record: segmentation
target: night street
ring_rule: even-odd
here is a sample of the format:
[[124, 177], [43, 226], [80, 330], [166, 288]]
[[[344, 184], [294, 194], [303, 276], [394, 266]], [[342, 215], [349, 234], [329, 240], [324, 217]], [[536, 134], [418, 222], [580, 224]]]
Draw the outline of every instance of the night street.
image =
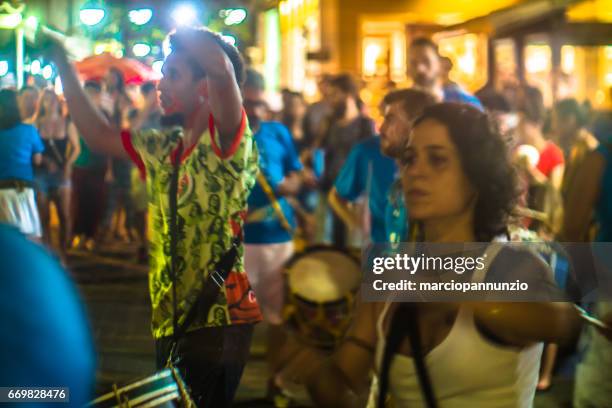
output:
[[[117, 244], [94, 253], [79, 251], [72, 251], [69, 261], [70, 269], [84, 299], [87, 308], [98, 353], [97, 388], [97, 395], [108, 392], [113, 383], [126, 384], [155, 372], [154, 346], [150, 332], [150, 305], [147, 289], [147, 267], [135, 262], [134, 248], [128, 244]], [[258, 406], [254, 401], [264, 396], [266, 386], [264, 324], [258, 324], [251, 348], [251, 358], [246, 368], [237, 394], [236, 405], [245, 407]], [[535, 408], [546, 408], [570, 407], [571, 381], [556, 382], [551, 391], [537, 395]], [[308, 402], [307, 397], [302, 393], [300, 400], [303, 404]]]
[[[134, 262], [134, 248], [124, 244], [117, 244], [95, 254], [83, 251], [73, 251], [69, 259], [70, 269], [82, 295], [89, 313], [92, 330], [98, 354], [97, 386], [96, 395], [107, 392], [113, 383], [126, 384], [155, 372], [155, 352], [150, 330], [150, 304], [147, 288], [147, 267]], [[251, 359], [243, 375], [237, 398], [238, 402], [250, 401], [263, 397], [266, 385], [263, 332], [261, 323], [257, 328], [251, 350]]]
[[0, 399], [0, 404], [54, 402], [65, 408], [153, 407], [346, 408], [612, 408], [612, 127], [612, 0], [0, 0]]

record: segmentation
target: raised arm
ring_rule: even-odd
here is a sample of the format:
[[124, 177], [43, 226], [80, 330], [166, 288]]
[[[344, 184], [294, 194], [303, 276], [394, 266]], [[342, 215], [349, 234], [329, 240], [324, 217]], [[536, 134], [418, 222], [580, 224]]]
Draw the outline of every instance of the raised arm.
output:
[[100, 111], [94, 105], [81, 86], [73, 64], [69, 61], [64, 47], [56, 41], [49, 38], [49, 55], [54, 62], [58, 70], [62, 83], [64, 93], [71, 117], [80, 133], [91, 150], [117, 157], [129, 158], [123, 147], [120, 136], [120, 129], [113, 128]]
[[228, 151], [241, 125], [242, 119], [242, 96], [236, 78], [233, 65], [226, 53], [214, 39], [211, 33], [200, 32], [195, 35], [185, 35], [181, 40], [190, 55], [206, 73], [209, 106], [212, 112], [219, 135], [220, 146], [223, 152]]
[[522, 347], [538, 342], [550, 342], [566, 344], [575, 338], [580, 331], [581, 321], [578, 313], [571, 303], [561, 302], [538, 303], [528, 302], [517, 303], [509, 302], [498, 303], [492, 302], [474, 303], [475, 320], [480, 328], [506, 344]]

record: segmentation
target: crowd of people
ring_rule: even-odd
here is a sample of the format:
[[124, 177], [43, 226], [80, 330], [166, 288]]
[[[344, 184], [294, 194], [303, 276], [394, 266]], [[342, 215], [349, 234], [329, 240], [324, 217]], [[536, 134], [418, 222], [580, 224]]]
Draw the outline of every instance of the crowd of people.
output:
[[[20, 211], [31, 215], [33, 228], [17, 222], [24, 233], [38, 239], [56, 252], [64, 262], [69, 248], [82, 248], [91, 250], [112, 240], [139, 243], [138, 260], [146, 263], [146, 200], [143, 196], [145, 182], [129, 160], [112, 158], [91, 150], [75, 126], [65, 101], [52, 87], [39, 88], [33, 84], [25, 86], [17, 92], [5, 88], [3, 101], [8, 130], [17, 134], [15, 138], [6, 137], [5, 164], [7, 171], [2, 177], [9, 183], [14, 179], [25, 183], [26, 190], [35, 192], [35, 204], [29, 199], [11, 203], [18, 207], [8, 210], [19, 221]], [[89, 80], [84, 83], [84, 89], [90, 99], [108, 119], [117, 126], [143, 130], [161, 127], [161, 109], [158, 102], [155, 83], [147, 82], [132, 90], [135, 97], [128, 96], [122, 74], [119, 70], [111, 68], [107, 76], [98, 80]], [[57, 235], [51, 228], [52, 204], [57, 218]], [[18, 174], [20, 166], [27, 167], [26, 174]]]
[[[317, 406], [383, 406], [390, 398], [396, 407], [429, 406], [530, 407], [536, 391], [550, 388], [558, 344], [572, 343], [582, 332], [585, 349], [579, 366], [574, 399], [577, 408], [610, 406], [612, 391], [605, 375], [612, 370], [612, 332], [584, 326], [572, 303], [359, 303], [345, 338], [331, 356], [297, 341], [284, 326], [285, 288], [284, 266], [295, 254], [320, 243], [344, 249], [364, 249], [369, 243], [530, 241], [609, 242], [612, 238], [612, 144], [609, 116], [593, 114], [588, 104], [566, 97], [547, 110], [540, 90], [525, 84], [507, 93], [488, 85], [473, 96], [448, 78], [452, 63], [441, 56], [435, 43], [422, 37], [411, 41], [407, 68], [413, 86], [388, 92], [379, 106], [384, 119], [378, 124], [369, 116], [356, 81], [349, 74], [323, 75], [319, 81], [320, 100], [308, 105], [300, 92], [282, 90], [283, 110], [275, 113], [267, 102], [265, 77], [244, 65], [238, 51], [209, 30], [185, 29], [169, 36], [172, 52], [165, 61], [162, 81], [142, 84], [137, 95], [128, 89], [119, 70], [111, 69], [103, 80], [81, 84], [61, 45], [51, 44], [48, 51], [62, 78], [64, 95], [31, 86], [0, 90], [0, 221], [19, 227], [22, 233], [56, 250], [63, 262], [71, 246], [92, 250], [113, 238], [138, 242], [138, 260], [149, 260], [153, 334], [160, 368], [170, 360], [180, 368], [197, 406], [230, 406], [247, 360], [253, 325], [263, 319], [268, 323], [268, 399], [273, 403], [288, 397], [284, 389], [288, 383], [304, 384]], [[483, 276], [514, 276], [513, 265], [536, 260], [537, 254], [508, 248], [491, 255]], [[224, 281], [210, 305], [189, 322], [189, 335], [177, 339], [180, 326], [212, 278], [213, 269]], [[612, 325], [610, 304], [594, 298], [593, 314]], [[50, 223], [50, 203], [56, 207], [60, 232], [54, 241]], [[541, 265], [532, 279], [553, 281], [549, 266]], [[291, 362], [280, 358], [284, 347], [299, 347]], [[223, 266], [233, 245], [239, 254], [227, 269]]]

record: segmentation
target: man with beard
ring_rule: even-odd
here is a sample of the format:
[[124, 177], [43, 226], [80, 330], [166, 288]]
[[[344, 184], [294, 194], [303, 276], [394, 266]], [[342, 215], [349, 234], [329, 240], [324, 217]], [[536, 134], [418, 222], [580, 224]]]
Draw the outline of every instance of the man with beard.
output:
[[413, 40], [410, 45], [408, 56], [408, 75], [413, 79], [413, 88], [429, 93], [435, 96], [438, 101], [464, 103], [470, 104], [482, 110], [482, 106], [478, 98], [463, 91], [459, 86], [445, 85], [445, 75], [437, 45], [429, 39], [420, 37]]
[[380, 105], [385, 118], [379, 136], [374, 136], [356, 145], [350, 153], [329, 195], [329, 201], [332, 208], [341, 219], [350, 227], [360, 227], [359, 215], [352, 205], [362, 195], [367, 194], [370, 217], [370, 239], [372, 243], [400, 242], [406, 235], [406, 220], [400, 184], [393, 182], [398, 179], [396, 160], [401, 155], [410, 133], [412, 121], [419, 116], [424, 108], [435, 103], [433, 96], [421, 91], [410, 89], [389, 92]]
[[[223, 40], [220, 35], [204, 28], [183, 27], [168, 36], [171, 52], [165, 59], [158, 88], [167, 126], [163, 130], [122, 131], [98, 113], [82, 89], [75, 71], [62, 46], [50, 38], [47, 49], [59, 72], [72, 118], [91, 149], [121, 158], [129, 158], [146, 172], [151, 230], [149, 282], [152, 305], [152, 329], [156, 342], [158, 367], [163, 367], [170, 358], [181, 373], [197, 406], [214, 407], [230, 407], [249, 353], [253, 324], [261, 320], [261, 315], [243, 266], [243, 245], [238, 243], [238, 254], [224, 281], [214, 280], [220, 288], [215, 296], [214, 305], [206, 312], [198, 309], [184, 336], [179, 338], [183, 322], [212, 275], [213, 270], [233, 244], [240, 241], [248, 194], [254, 184], [257, 171], [257, 150], [246, 119], [240, 89], [244, 74], [243, 61], [237, 49]], [[168, 229], [172, 216], [169, 202], [170, 182], [177, 169], [180, 182], [176, 200], [176, 236], [181, 237], [176, 244], [175, 254], [171, 254], [172, 238]], [[206, 203], [214, 189], [220, 195], [221, 207], [217, 214], [205, 213], [198, 223], [186, 223], [196, 204]], [[214, 237], [207, 233], [213, 224], [218, 232]], [[220, 318], [219, 307], [226, 317]]]
[[279, 392], [272, 380], [279, 363], [276, 358], [278, 351], [284, 340], [282, 328], [283, 286], [283, 266], [294, 253], [293, 237], [296, 226], [294, 210], [288, 201], [286, 196], [292, 196], [298, 193], [302, 184], [302, 165], [288, 129], [282, 123], [263, 121], [266, 105], [264, 98], [264, 80], [260, 73], [248, 69], [243, 90], [244, 105], [259, 153], [260, 161], [260, 172], [257, 182], [248, 199], [248, 213], [245, 225], [245, 265], [265, 319], [269, 325], [267, 345], [269, 374], [268, 397], [273, 400]]
[[[327, 130], [320, 145], [325, 150], [325, 169], [321, 181], [321, 189], [326, 195], [330, 192], [337, 177], [352, 148], [358, 143], [374, 136], [374, 124], [372, 120], [362, 115], [360, 107], [362, 103], [359, 99], [357, 86], [349, 74], [341, 74], [332, 79], [330, 83], [330, 93], [329, 97], [332, 108], [332, 113]], [[332, 242], [336, 245], [342, 247], [347, 246], [347, 229], [339, 216], [333, 214], [332, 221]]]

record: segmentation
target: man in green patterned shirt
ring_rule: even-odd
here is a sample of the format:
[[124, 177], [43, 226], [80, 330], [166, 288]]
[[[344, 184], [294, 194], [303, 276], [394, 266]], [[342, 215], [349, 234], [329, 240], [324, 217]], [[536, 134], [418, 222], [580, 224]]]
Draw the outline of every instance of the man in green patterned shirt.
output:
[[[237, 49], [227, 43], [217, 34], [205, 29], [182, 28], [169, 36], [172, 51], [166, 58], [162, 71], [164, 75], [158, 86], [166, 121], [172, 119], [183, 127], [133, 132], [114, 128], [92, 104], [83, 91], [63, 48], [56, 43], [49, 47], [51, 57], [57, 65], [72, 118], [92, 150], [118, 157], [131, 158], [146, 175], [149, 203], [151, 247], [150, 272], [150, 291], [152, 306], [152, 330], [157, 343], [158, 365], [162, 367], [168, 357], [173, 335], [173, 291], [176, 290], [179, 324], [184, 320], [212, 269], [229, 248], [233, 239], [241, 235], [248, 194], [255, 182], [258, 163], [257, 150], [242, 107], [240, 87], [244, 74], [243, 62]], [[244, 270], [242, 246], [238, 258], [207, 316], [197, 316], [184, 337], [180, 339], [176, 350], [177, 362], [198, 406], [217, 407], [229, 406], [237, 389], [248, 352], [254, 323], [261, 320], [260, 311]], [[179, 160], [179, 181], [177, 203], [177, 288], [172, 287], [170, 263], [169, 203], [169, 187], [174, 165]]]

